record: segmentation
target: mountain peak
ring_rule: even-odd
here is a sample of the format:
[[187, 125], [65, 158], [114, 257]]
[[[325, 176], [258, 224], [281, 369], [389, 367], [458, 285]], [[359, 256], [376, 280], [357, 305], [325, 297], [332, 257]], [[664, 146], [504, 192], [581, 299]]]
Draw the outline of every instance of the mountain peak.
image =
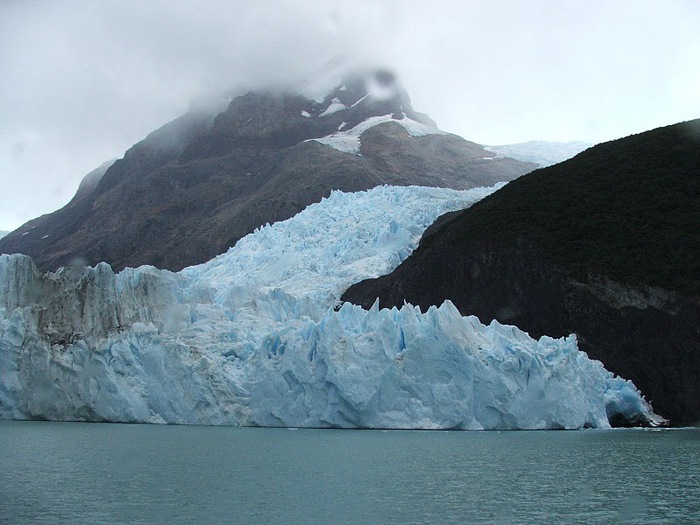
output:
[[413, 111], [407, 92], [390, 72], [378, 70], [349, 75], [319, 102], [292, 92], [256, 91], [234, 98], [226, 109], [217, 115], [188, 113], [153, 132], [107, 169], [101, 179], [90, 177], [75, 199], [62, 210], [32, 221], [0, 241], [0, 252], [30, 254], [41, 270], [55, 269], [78, 256], [93, 265], [103, 260], [118, 269], [145, 264], [176, 270], [205, 261], [221, 253], [261, 225], [290, 218], [310, 204], [328, 196], [332, 190], [361, 191], [380, 185], [420, 185], [466, 189], [511, 180], [533, 169], [535, 165], [496, 157], [479, 145], [439, 131], [429, 118]]
[[436, 126], [434, 122], [426, 115], [414, 111], [407, 91], [390, 70], [386, 69], [373, 69], [365, 71], [358, 71], [348, 74], [341, 83], [331, 90], [315, 108], [316, 112], [309, 115], [325, 117], [344, 110], [348, 116], [347, 121], [360, 121], [373, 116], [394, 115], [398, 121], [405, 116], [426, 125]]

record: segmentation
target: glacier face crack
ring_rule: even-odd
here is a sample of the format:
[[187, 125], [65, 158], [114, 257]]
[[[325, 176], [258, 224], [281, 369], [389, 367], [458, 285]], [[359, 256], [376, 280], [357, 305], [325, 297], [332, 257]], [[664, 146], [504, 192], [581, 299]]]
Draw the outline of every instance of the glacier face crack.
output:
[[610, 416], [659, 421], [633, 384], [612, 374], [577, 349], [575, 337], [534, 340], [519, 329], [494, 322], [485, 327], [474, 317], [462, 317], [450, 302], [424, 312], [410, 305], [391, 310], [374, 307], [368, 311], [346, 303], [338, 308], [339, 296], [352, 283], [391, 271], [414, 250], [422, 233], [440, 214], [470, 206], [496, 188], [463, 191], [417, 187], [382, 187], [354, 194], [337, 192], [286, 221], [259, 229], [210, 262], [175, 273], [144, 266], [114, 274], [106, 263], [41, 275], [27, 256], [0, 255], [0, 418], [311, 427], [490, 429], [607, 427]]

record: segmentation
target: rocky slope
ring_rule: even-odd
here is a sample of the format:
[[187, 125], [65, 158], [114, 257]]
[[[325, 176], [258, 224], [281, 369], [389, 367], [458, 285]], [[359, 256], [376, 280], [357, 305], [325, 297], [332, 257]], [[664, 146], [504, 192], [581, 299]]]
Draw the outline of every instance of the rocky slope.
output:
[[466, 211], [448, 216], [426, 233], [418, 250], [390, 275], [356, 284], [342, 298], [369, 307], [378, 296], [382, 308], [407, 302], [426, 308], [450, 299], [463, 314], [475, 314], [484, 322], [494, 319], [518, 326], [532, 336], [577, 334], [580, 348], [618, 374], [633, 381], [653, 404], [655, 411], [680, 426], [700, 421], [700, 119], [644, 133], [597, 146], [564, 163], [528, 174]]
[[209, 260], [261, 225], [286, 219], [329, 194], [331, 190], [360, 191], [379, 185], [422, 185], [464, 189], [508, 181], [534, 169], [534, 164], [499, 157], [476, 144], [439, 131], [429, 118], [412, 110], [407, 93], [388, 74], [379, 72], [350, 79], [318, 103], [293, 94], [252, 93], [233, 99], [227, 110], [216, 116], [189, 114], [171, 122], [131, 148], [97, 180], [84, 184], [70, 203], [57, 212], [34, 219], [0, 241], [0, 253], [22, 253], [31, 255], [40, 270], [53, 270], [77, 258], [90, 265], [106, 260], [115, 270], [147, 264], [174, 270]]

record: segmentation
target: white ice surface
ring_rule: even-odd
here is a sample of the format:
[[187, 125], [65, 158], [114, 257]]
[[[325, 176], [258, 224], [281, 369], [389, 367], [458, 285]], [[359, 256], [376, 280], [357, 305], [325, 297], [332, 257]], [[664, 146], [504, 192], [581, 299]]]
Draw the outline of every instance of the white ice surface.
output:
[[608, 426], [608, 413], [652, 415], [650, 409], [632, 383], [616, 377], [577, 349], [575, 338], [534, 340], [520, 330], [494, 322], [485, 327], [474, 317], [462, 317], [451, 302], [423, 313], [409, 304], [400, 309], [366, 311], [347, 303], [337, 310], [339, 296], [349, 284], [390, 271], [411, 253], [424, 229], [440, 214], [471, 205], [494, 189], [455, 190], [413, 187], [382, 187], [355, 194], [337, 192], [291, 219], [261, 228], [212, 261], [174, 273], [145, 266], [115, 274], [104, 262], [91, 269], [70, 268], [57, 274], [39, 275], [29, 257], [0, 255], [0, 418], [251, 425], [394, 428], [571, 428]]

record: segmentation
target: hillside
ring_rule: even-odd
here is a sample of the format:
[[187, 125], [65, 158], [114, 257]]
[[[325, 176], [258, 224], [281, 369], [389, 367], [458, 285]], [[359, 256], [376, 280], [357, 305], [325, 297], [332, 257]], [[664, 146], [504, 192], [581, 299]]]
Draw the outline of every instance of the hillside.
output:
[[[330, 194], [331, 190], [360, 191], [380, 185], [420, 185], [464, 189], [508, 181], [534, 169], [535, 165], [497, 156], [477, 144], [440, 131], [429, 118], [413, 110], [407, 92], [388, 75], [376, 72], [350, 78], [318, 102], [290, 93], [250, 93], [232, 100], [227, 110], [217, 115], [187, 114], [157, 130], [133, 147], [90, 184], [84, 184], [70, 203], [57, 212], [34, 219], [0, 241], [0, 253], [22, 253], [32, 256], [40, 271], [52, 270], [78, 259], [92, 265], [105, 260], [116, 270], [148, 264], [174, 271], [209, 260], [235, 244], [237, 240], [264, 224], [287, 219]], [[382, 83], [381, 97], [370, 87]]]
[[390, 275], [352, 286], [342, 298], [369, 307], [378, 296], [382, 307], [403, 304], [404, 300], [425, 308], [450, 299], [463, 314], [476, 314], [483, 322], [494, 319], [516, 325], [533, 336], [578, 334], [580, 347], [613, 371], [633, 381], [651, 399], [656, 411], [678, 425], [700, 421], [700, 119], [650, 131], [594, 147], [561, 164], [539, 170], [515, 181], [468, 210], [443, 220], [442, 226], [430, 230], [415, 253]]

